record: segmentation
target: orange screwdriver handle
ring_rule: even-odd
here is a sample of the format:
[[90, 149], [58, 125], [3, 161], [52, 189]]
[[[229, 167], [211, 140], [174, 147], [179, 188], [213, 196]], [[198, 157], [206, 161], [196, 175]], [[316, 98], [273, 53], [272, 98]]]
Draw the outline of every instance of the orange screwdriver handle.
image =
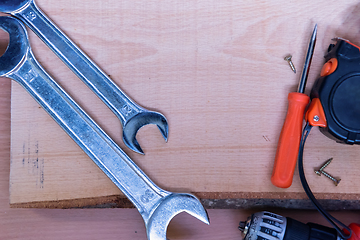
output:
[[275, 160], [273, 171], [271, 179], [272, 184], [278, 187], [283, 188], [287, 188], [291, 186], [294, 172], [297, 160], [300, 141], [302, 133], [302, 128], [305, 108], [309, 102], [309, 98], [306, 94], [295, 92], [291, 92], [293, 93], [289, 93], [288, 98], [289, 103], [286, 117], [279, 139]]

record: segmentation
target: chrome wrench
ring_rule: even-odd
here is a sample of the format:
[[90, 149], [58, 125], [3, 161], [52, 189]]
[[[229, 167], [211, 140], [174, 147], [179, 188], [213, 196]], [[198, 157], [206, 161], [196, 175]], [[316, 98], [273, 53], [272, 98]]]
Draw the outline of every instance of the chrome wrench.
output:
[[123, 127], [123, 140], [127, 147], [138, 153], [144, 154], [136, 138], [137, 131], [143, 126], [149, 124], [156, 124], [166, 141], [168, 136], [168, 124], [166, 118], [161, 114], [157, 112], [146, 110], [138, 105], [122, 92], [118, 86], [84, 53], [38, 8], [33, 0], [2, 0], [0, 3], [0, 11], [10, 14], [20, 19], [43, 41], [103, 102], [107, 105], [120, 120]]
[[74, 101], [45, 71], [39, 64], [31, 51], [25, 27], [19, 20], [9, 16], [2, 16], [0, 20], [0, 28], [9, 33], [10, 39], [9, 45], [6, 51], [0, 58], [0, 76], [12, 79], [19, 83], [63, 129], [130, 200], [141, 214], [145, 223], [147, 234], [149, 240], [166, 240], [166, 232], [167, 226], [172, 218], [179, 213], [184, 211], [204, 222], [209, 224], [207, 213], [197, 198], [191, 194], [183, 193], [174, 193], [163, 190], [154, 184], [121, 149]]

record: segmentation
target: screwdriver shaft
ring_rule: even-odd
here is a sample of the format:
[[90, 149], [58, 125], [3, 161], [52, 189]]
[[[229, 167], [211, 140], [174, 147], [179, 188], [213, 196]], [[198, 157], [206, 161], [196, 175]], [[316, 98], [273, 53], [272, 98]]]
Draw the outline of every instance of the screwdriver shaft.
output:
[[303, 69], [299, 83], [297, 92], [302, 93], [304, 93], [307, 80], [310, 67], [314, 50], [316, 42], [317, 30], [317, 24], [316, 24], [313, 31], [309, 44], [305, 60]]

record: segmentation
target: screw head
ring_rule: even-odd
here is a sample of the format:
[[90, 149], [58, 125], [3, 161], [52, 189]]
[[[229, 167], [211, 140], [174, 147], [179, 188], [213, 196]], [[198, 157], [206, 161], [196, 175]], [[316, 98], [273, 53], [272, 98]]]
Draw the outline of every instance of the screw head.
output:
[[317, 122], [320, 120], [320, 117], [317, 115], [316, 114], [313, 118], [314, 121]]
[[283, 59], [287, 61], [289, 61], [287, 62], [291, 61], [292, 56], [290, 55], [287, 56]]

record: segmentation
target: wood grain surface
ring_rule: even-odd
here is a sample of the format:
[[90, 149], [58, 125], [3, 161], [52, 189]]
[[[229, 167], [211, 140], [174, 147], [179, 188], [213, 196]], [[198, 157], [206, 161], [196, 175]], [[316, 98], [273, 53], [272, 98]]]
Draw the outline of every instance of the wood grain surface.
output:
[[[287, 108], [287, 93], [296, 90], [310, 35], [315, 23], [318, 23], [318, 39], [307, 85], [307, 94], [321, 69], [324, 54], [333, 37], [338, 36], [349, 39], [356, 44], [360, 44], [359, 22], [360, 18], [358, 1], [236, 1], [162, 1], [152, 0], [120, 1], [112, 0], [60, 1], [37, 0], [37, 5], [133, 99], [142, 106], [163, 113], [169, 121], [169, 140], [166, 144], [156, 127], [151, 125], [142, 128], [137, 136], [146, 156], [141, 156], [124, 147], [120, 122], [109, 110], [33, 33], [29, 31], [31, 45], [37, 59], [46, 70], [89, 114], [156, 184], [169, 191], [192, 192], [224, 198], [223, 193], [246, 197], [266, 195], [273, 196], [303, 198], [303, 191], [296, 172], [293, 184], [289, 189], [280, 189], [273, 186], [270, 179], [277, 143]], [[11, 144], [10, 205], [38, 202], [57, 202], [65, 200], [101, 198], [122, 195], [110, 181], [21, 87], [13, 81], [11, 92]], [[358, 199], [360, 192], [360, 176], [359, 147], [338, 144], [322, 135], [317, 128], [310, 133], [305, 151], [305, 169], [310, 186], [320, 197]], [[328, 168], [328, 172], [343, 179], [337, 188], [327, 178], [314, 175], [313, 170], [331, 156], [335, 159]], [[292, 54], [298, 73], [294, 74], [283, 59], [286, 54]]]
[[[138, 211], [134, 209], [26, 209], [10, 208], [9, 178], [10, 172], [10, 135], [11, 127], [10, 114], [11, 82], [7, 79], [0, 79], [0, 213], [0, 239], [38, 240], [83, 239], [92, 240], [105, 238], [109, 240], [122, 239], [141, 240], [146, 239], [145, 227]], [[211, 222], [210, 227], [185, 214], [178, 215], [170, 224], [168, 231], [168, 238], [172, 240], [183, 240], [187, 239], [208, 240], [228, 239], [230, 240], [241, 239], [237, 226], [239, 221], [246, 219], [248, 215], [261, 209], [245, 210], [215, 209], [208, 210]], [[321, 16], [324, 22], [331, 14], [338, 13], [339, 9], [343, 9], [344, 18], [327, 22], [330, 26], [333, 22], [340, 26], [345, 17], [345, 9], [355, 9], [356, 2], [345, 2], [346, 7], [337, 5], [336, 1], [323, 3], [317, 14], [313, 6], [308, 9], [312, 11], [311, 15]], [[304, 222], [312, 221], [321, 224], [326, 224], [317, 212], [309, 211], [295, 211], [275, 209], [275, 212], [291, 217]], [[359, 211], [349, 212], [344, 211], [332, 213], [347, 224], [351, 222], [360, 222]], [[61, 8], [68, 7], [64, 13], [68, 17], [59, 18], [58, 23], [62, 22], [74, 15], [73, 4], [81, 5], [80, 1], [73, 1], [69, 4], [59, 1]], [[142, 141], [150, 134], [154, 134], [153, 138], [149, 136], [148, 142], [142, 142], [143, 146], [149, 155], [151, 150], [150, 145], [158, 135], [155, 130], [149, 128], [148, 133], [141, 136]], [[57, 10], [49, 10], [58, 3], [47, 1], [38, 1], [40, 6], [56, 20]], [[6, 37], [0, 30], [0, 50], [4, 50]], [[59, 62], [54, 71], [58, 69], [60, 75], [67, 71]], [[329, 12], [320, 11], [323, 7], [333, 4], [333, 10]], [[97, 6], [104, 4], [110, 4], [111, 1], [96, 1]], [[290, 73], [287, 78], [291, 82], [296, 82], [295, 78]], [[303, 4], [318, 6], [317, 4], [303, 1]], [[71, 31], [76, 32], [68, 21], [68, 26]], [[143, 162], [142, 158], [136, 157], [137, 162]], [[49, 58], [54, 61], [55, 57], [49, 54]], [[289, 70], [282, 66], [286, 75]], [[290, 6], [292, 13], [297, 11]], [[41, 64], [48, 62], [46, 58]], [[286, 103], [281, 103], [284, 109]], [[357, 31], [348, 34], [357, 34]], [[159, 145], [164, 143], [159, 140]], [[293, 86], [289, 82], [288, 87]], [[301, 63], [300, 59], [296, 66]], [[35, 42], [37, 38], [32, 37]], [[24, 119], [29, 116], [24, 115]], [[250, 159], [247, 164], [251, 164]], [[329, 183], [324, 180], [324, 184]], [[94, 4], [90, 6], [95, 8]]]

